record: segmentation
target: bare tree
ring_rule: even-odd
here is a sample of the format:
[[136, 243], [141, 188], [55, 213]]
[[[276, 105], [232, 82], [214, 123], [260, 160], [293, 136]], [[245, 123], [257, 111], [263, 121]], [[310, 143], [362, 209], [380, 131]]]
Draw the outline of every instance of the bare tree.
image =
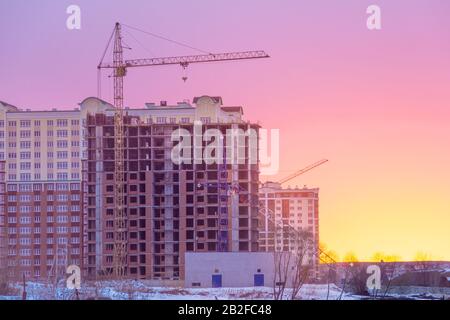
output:
[[415, 269], [418, 271], [425, 271], [429, 270], [429, 262], [432, 261], [432, 256], [429, 254], [425, 252], [417, 252], [414, 259], [415, 263]]
[[383, 295], [383, 299], [386, 298], [390, 289], [392, 281], [396, 275], [397, 270], [399, 265], [398, 262], [391, 262], [389, 266], [385, 266], [383, 269], [387, 280], [385, 288]]
[[292, 289], [289, 298], [292, 300], [296, 299], [300, 290], [308, 278], [312, 267], [308, 257], [313, 257], [315, 252], [312, 233], [301, 230], [297, 230], [289, 226], [284, 226], [283, 230], [284, 238], [290, 243], [288, 250], [278, 251], [274, 251], [274, 271], [275, 269], [273, 288], [273, 295], [275, 300], [281, 300], [285, 298], [285, 290], [288, 285]]
[[8, 276], [7, 272], [2, 270], [2, 272], [0, 272], [0, 294], [5, 294], [5, 295], [10, 293], [10, 280]]
[[328, 268], [327, 277], [327, 293], [326, 300], [330, 299], [329, 298], [330, 290], [330, 284], [332, 275], [334, 276], [334, 280], [336, 280], [336, 272], [337, 274], [336, 264], [338, 259], [338, 255], [333, 251], [332, 250], [328, 250], [327, 246], [323, 243], [319, 243], [318, 253], [318, 257], [321, 263], [325, 264]]
[[274, 267], [273, 290], [273, 294], [274, 300], [283, 300], [286, 286], [288, 280], [291, 255], [289, 251], [274, 251]]
[[307, 280], [311, 270], [312, 270], [312, 261], [308, 261], [308, 257], [314, 258], [314, 252], [316, 251], [314, 247], [313, 236], [310, 232], [304, 231], [299, 231], [291, 235], [291, 239], [293, 239], [294, 244], [292, 252], [293, 258], [292, 287], [291, 300], [296, 299], [299, 292], [301, 288]]

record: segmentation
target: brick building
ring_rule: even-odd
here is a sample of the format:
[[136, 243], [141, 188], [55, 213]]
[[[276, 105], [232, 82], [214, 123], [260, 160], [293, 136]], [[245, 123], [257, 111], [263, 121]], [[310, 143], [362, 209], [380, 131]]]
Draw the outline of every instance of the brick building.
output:
[[81, 140], [82, 130], [79, 110], [65, 111], [38, 111], [22, 110], [0, 101], [0, 220], [1, 224], [0, 251], [1, 256], [0, 265], [10, 278], [18, 278], [24, 275], [29, 278], [41, 278], [57, 272], [64, 272], [63, 266], [69, 264], [81, 265], [83, 250], [80, 235], [82, 231], [83, 202], [81, 176]]

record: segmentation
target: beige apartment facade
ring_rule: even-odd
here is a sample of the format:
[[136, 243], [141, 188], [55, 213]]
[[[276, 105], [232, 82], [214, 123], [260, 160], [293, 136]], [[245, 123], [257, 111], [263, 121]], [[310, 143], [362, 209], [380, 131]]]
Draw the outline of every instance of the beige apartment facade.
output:
[[314, 266], [316, 271], [319, 261], [318, 257], [319, 239], [319, 189], [306, 187], [300, 188], [283, 188], [279, 183], [273, 182], [266, 182], [260, 186], [259, 193], [260, 212], [259, 235], [259, 246], [261, 251], [274, 252], [298, 251], [299, 239], [307, 239], [304, 243], [308, 243], [308, 249], [303, 262], [310, 265]]
[[81, 165], [82, 150], [81, 145], [82, 128], [79, 109], [63, 111], [52, 110], [48, 111], [40, 111], [22, 110], [9, 104], [0, 102], [0, 209], [2, 226], [1, 233], [1, 256], [3, 271], [11, 278], [45, 278], [52, 275], [65, 273], [65, 266], [69, 264], [82, 265], [83, 252], [81, 235], [83, 231], [83, 199]]

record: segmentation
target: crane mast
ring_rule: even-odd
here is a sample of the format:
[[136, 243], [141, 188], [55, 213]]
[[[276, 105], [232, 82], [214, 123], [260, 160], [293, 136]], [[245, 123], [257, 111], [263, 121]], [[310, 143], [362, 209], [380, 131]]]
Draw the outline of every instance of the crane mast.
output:
[[[124, 79], [127, 73], [127, 68], [172, 65], [179, 65], [184, 68], [193, 63], [199, 63], [244, 60], [264, 58], [270, 58], [264, 51], [252, 51], [195, 55], [141, 59], [129, 60], [124, 61], [123, 54], [122, 33], [122, 28], [120, 23], [116, 23], [107, 47], [98, 66], [98, 70], [105, 69], [113, 69], [114, 87], [114, 126], [115, 140], [114, 151], [115, 159], [114, 178], [115, 182], [114, 235], [114, 246], [113, 267], [112, 274], [118, 279], [122, 278], [126, 276], [127, 256], [127, 229], [125, 199], [125, 174], [126, 170], [125, 165], [124, 149], [125, 145], [124, 141], [125, 137], [124, 132], [124, 91], [123, 87]], [[114, 39], [113, 56], [113, 63], [103, 63], [103, 59], [112, 39]], [[100, 93], [100, 81], [99, 83], [99, 95]]]
[[114, 118], [115, 146], [114, 150], [115, 158], [115, 195], [114, 234], [114, 245], [113, 268], [114, 276], [118, 278], [125, 276], [127, 248], [126, 217], [124, 195], [125, 178], [124, 155], [124, 146], [123, 101], [123, 79], [126, 74], [126, 68], [124, 67], [121, 28], [120, 24], [116, 23], [115, 29], [114, 48], [113, 57], [114, 71], [113, 75], [114, 79], [114, 105], [115, 109]]

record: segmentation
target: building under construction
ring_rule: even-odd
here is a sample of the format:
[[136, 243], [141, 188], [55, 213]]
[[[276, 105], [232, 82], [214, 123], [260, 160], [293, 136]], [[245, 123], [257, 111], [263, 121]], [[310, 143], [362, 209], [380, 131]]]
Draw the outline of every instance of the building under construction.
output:
[[[125, 109], [123, 119], [124, 155], [125, 251], [125, 277], [148, 279], [182, 279], [184, 275], [184, 252], [247, 252], [258, 251], [258, 161], [250, 161], [252, 152], [257, 157], [258, 146], [252, 145], [248, 136], [236, 147], [244, 149], [244, 161], [237, 163], [225, 161], [211, 164], [196, 163], [192, 153], [191, 163], [175, 164], [172, 158], [172, 151], [176, 143], [171, 136], [175, 130], [183, 129], [194, 135], [194, 123], [201, 123], [203, 135], [207, 129], [214, 129], [223, 134], [229, 129], [258, 132], [258, 125], [243, 121], [243, 107], [224, 107], [221, 98], [204, 96], [193, 100], [195, 106], [185, 102], [170, 106], [164, 101], [158, 105], [148, 103], [144, 109]], [[87, 151], [86, 175], [87, 179], [86, 244], [85, 269], [89, 277], [95, 277], [112, 275], [114, 271], [115, 191], [114, 175], [116, 163], [114, 149], [116, 136], [114, 130], [114, 107], [96, 98], [89, 98], [82, 103], [82, 110], [86, 110]], [[233, 147], [224, 142], [224, 149], [228, 150]], [[200, 149], [208, 143], [203, 140]]]

